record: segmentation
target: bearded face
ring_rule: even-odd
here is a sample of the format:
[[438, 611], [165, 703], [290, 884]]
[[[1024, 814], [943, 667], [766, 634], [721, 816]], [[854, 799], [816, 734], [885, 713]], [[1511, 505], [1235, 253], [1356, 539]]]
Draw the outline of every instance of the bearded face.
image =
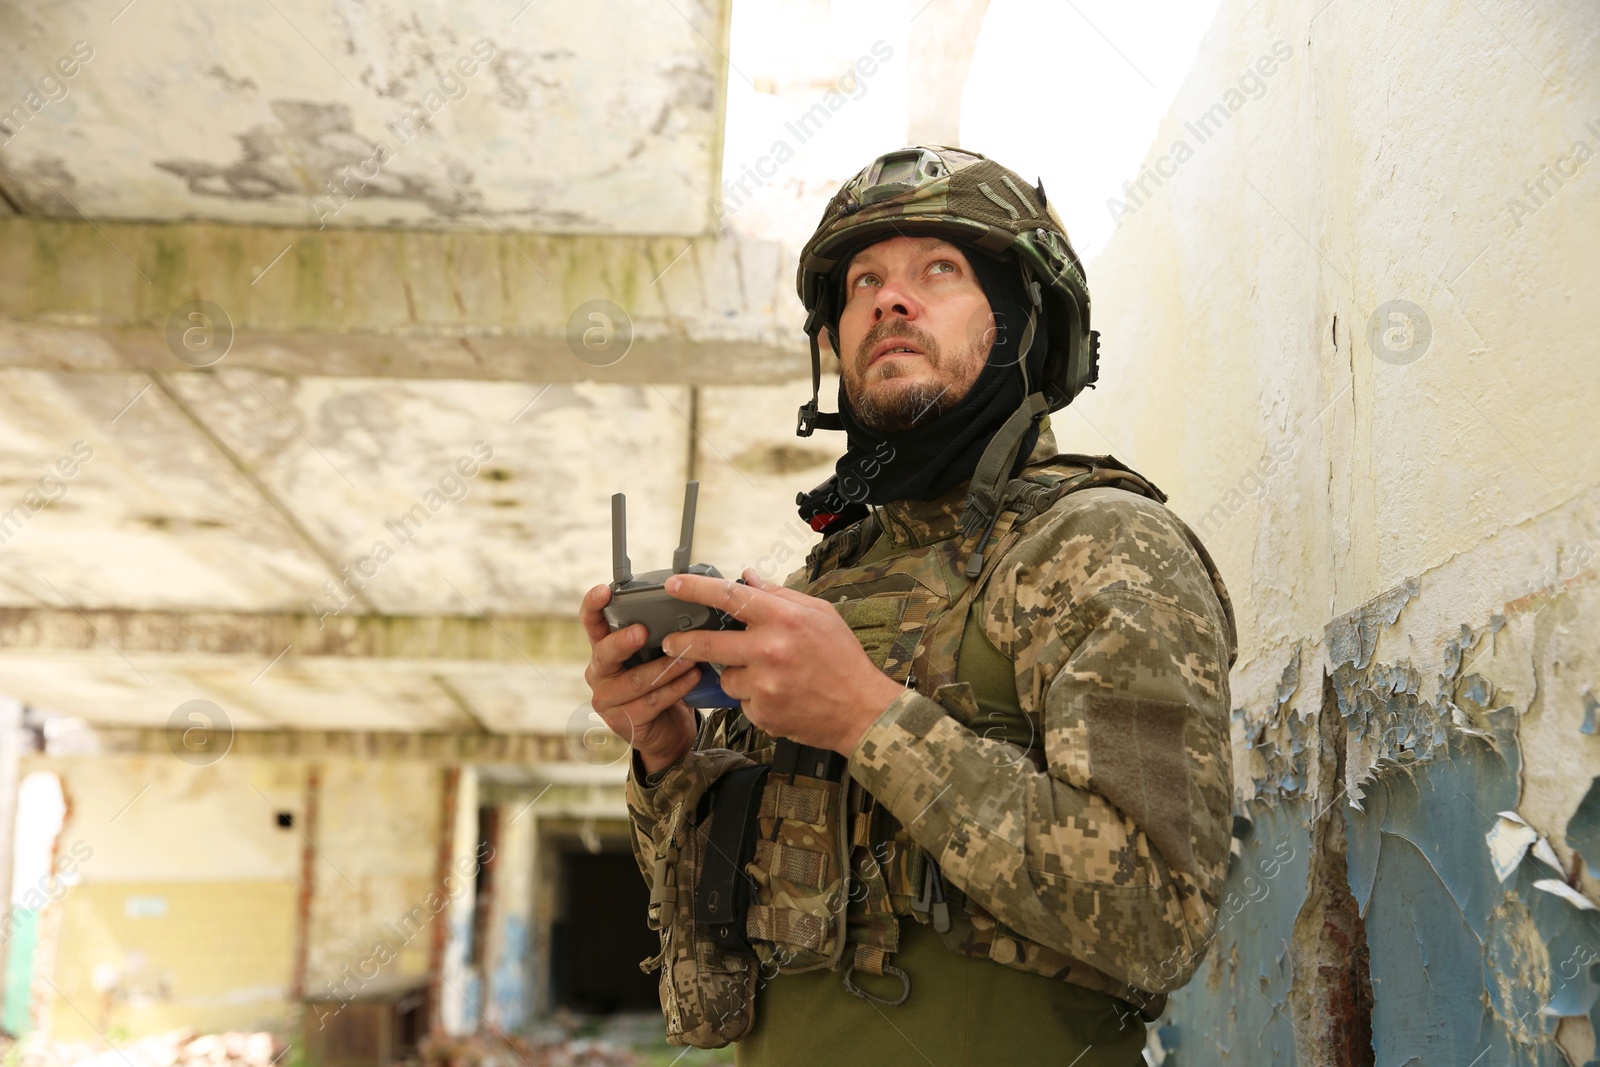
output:
[[965, 255], [955, 245], [936, 237], [894, 237], [857, 252], [847, 268], [844, 303], [839, 322], [841, 368], [846, 392], [857, 418], [867, 427], [886, 435], [904, 432], [950, 410], [966, 396], [983, 368], [993, 341], [993, 317], [985, 294]]

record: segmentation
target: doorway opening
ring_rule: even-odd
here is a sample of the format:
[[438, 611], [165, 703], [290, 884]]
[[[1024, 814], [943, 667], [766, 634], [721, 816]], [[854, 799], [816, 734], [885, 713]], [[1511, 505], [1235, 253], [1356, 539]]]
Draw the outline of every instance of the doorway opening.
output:
[[658, 1012], [657, 975], [641, 972], [639, 962], [659, 952], [659, 937], [646, 923], [649, 894], [631, 851], [608, 840], [595, 852], [577, 842], [565, 843], [556, 852], [557, 913], [551, 929], [551, 987], [554, 1004], [587, 1015], [607, 1015], [619, 1012]]

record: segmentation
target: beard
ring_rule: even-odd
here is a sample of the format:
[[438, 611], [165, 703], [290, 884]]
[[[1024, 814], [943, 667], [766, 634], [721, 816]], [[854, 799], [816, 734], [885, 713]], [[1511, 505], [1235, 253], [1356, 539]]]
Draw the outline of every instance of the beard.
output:
[[959, 403], [960, 397], [953, 394], [950, 384], [921, 380], [900, 385], [889, 385], [904, 373], [891, 365], [886, 370], [883, 380], [869, 392], [853, 401], [856, 416], [862, 424], [879, 433], [889, 435], [903, 433], [943, 414]]
[[[936, 339], [928, 332], [903, 319], [885, 319], [870, 329], [858, 347], [854, 363], [856, 373], [847, 394], [854, 412], [861, 424], [878, 433], [888, 435], [900, 434], [939, 417], [956, 406], [965, 395], [966, 389], [957, 390], [952, 375], [956, 368], [948, 366]], [[906, 377], [909, 372], [891, 360], [884, 365], [880, 381], [870, 390], [861, 390], [871, 351], [879, 342], [892, 337], [903, 337], [923, 352], [936, 377], [931, 380], [926, 378], [894, 384], [896, 379]], [[986, 339], [979, 339], [968, 354], [982, 362], [987, 353]], [[985, 352], [977, 352], [980, 342]]]

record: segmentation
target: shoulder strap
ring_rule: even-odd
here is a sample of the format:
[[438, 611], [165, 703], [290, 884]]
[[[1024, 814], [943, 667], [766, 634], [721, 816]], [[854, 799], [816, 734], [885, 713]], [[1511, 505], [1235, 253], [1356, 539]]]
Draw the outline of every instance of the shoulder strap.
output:
[[1068, 493], [1094, 486], [1106, 485], [1130, 491], [1165, 504], [1168, 496], [1150, 480], [1110, 455], [1095, 456], [1059, 453], [1046, 461], [1025, 471], [1020, 480], [1033, 480], [1055, 484], [1065, 481], [1069, 483], [1062, 491], [1052, 496], [1049, 503]]
[[[987, 527], [972, 549], [968, 549], [965, 577], [970, 581], [976, 581], [984, 570], [983, 550], [1002, 513], [1015, 509], [1013, 525], [1024, 523], [1046, 510], [1063, 496], [1082, 489], [1100, 486], [1117, 487], [1165, 503], [1167, 498], [1154, 484], [1113, 457], [1058, 453], [1042, 464], [1035, 465], [1003, 487]], [[968, 526], [969, 535], [975, 527]]]
[[[981, 593], [1002, 557], [1019, 535], [1018, 528], [1049, 509], [1064, 496], [1085, 489], [1102, 486], [1117, 487], [1165, 503], [1166, 497], [1154, 484], [1113, 457], [1058, 454], [1042, 464], [1036, 464], [1005, 485], [998, 499], [997, 511], [980, 535], [970, 531], [961, 543], [955, 560], [966, 560], [965, 568], [955, 573], [965, 580], [947, 613], [934, 623], [938, 634], [927, 634], [919, 641], [913, 667], [914, 676], [930, 681], [933, 687], [954, 681], [954, 671], [966, 614]], [[952, 649], [946, 671], [934, 671], [930, 652], [936, 647]], [[959, 627], [954, 633], [945, 633], [946, 627]]]

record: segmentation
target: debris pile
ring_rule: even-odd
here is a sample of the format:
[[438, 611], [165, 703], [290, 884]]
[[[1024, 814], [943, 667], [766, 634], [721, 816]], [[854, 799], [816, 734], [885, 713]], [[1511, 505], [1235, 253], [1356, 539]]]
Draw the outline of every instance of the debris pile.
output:
[[20, 1067], [226, 1067], [272, 1067], [281, 1061], [286, 1048], [280, 1039], [268, 1032], [233, 1032], [199, 1035], [190, 1029], [182, 1029], [122, 1043], [113, 1048], [102, 1042], [92, 1044], [22, 1041], [15, 1063]]
[[575, 1038], [546, 1042], [515, 1036], [470, 1035], [433, 1038], [424, 1041], [419, 1051], [421, 1067], [637, 1067], [640, 1061], [631, 1050], [607, 1040], [587, 1038]]

